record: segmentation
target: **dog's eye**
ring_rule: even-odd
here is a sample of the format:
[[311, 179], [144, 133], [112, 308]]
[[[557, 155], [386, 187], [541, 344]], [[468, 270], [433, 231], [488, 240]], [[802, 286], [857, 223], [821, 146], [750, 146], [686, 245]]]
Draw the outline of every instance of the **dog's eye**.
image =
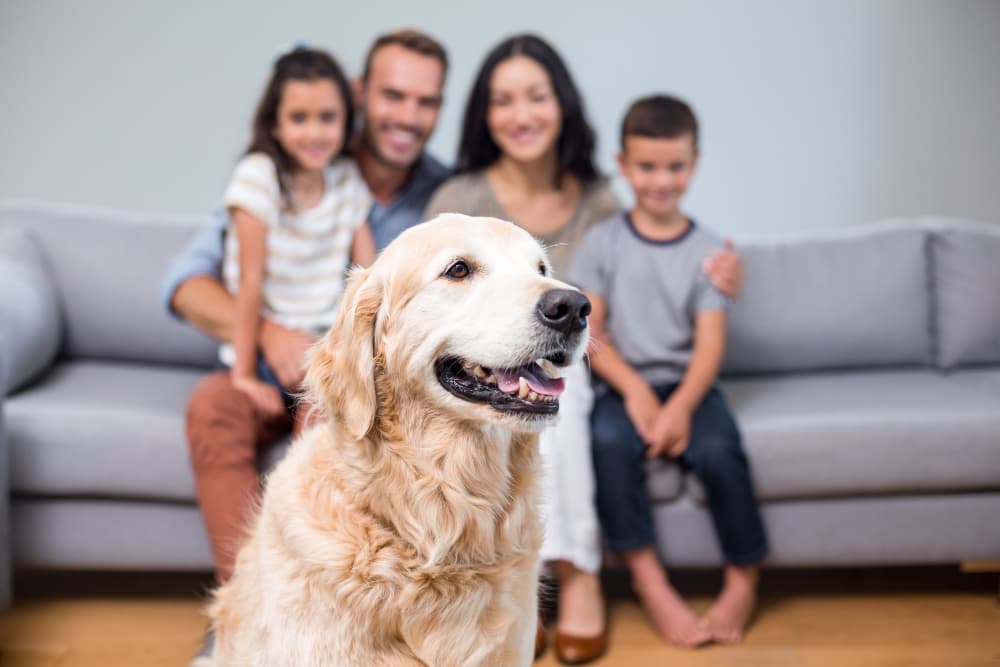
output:
[[539, 273], [543, 277], [547, 275], [547, 269], [544, 263], [545, 262], [539, 262], [539, 263], [538, 267]]
[[457, 280], [461, 280], [470, 276], [472, 272], [471, 267], [464, 261], [460, 260], [455, 262], [445, 271], [445, 275], [450, 278]]

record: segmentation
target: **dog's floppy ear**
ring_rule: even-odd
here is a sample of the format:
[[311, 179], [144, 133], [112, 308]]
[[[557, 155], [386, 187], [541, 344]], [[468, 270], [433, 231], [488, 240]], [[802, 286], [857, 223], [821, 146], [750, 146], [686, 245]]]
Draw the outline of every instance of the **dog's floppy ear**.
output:
[[367, 269], [352, 273], [336, 321], [327, 334], [310, 352], [305, 380], [305, 384], [309, 401], [327, 417], [341, 420], [351, 436], [357, 440], [364, 438], [374, 426], [377, 408], [377, 398], [375, 386], [375, 331], [376, 317], [382, 303], [383, 291], [381, 279]]

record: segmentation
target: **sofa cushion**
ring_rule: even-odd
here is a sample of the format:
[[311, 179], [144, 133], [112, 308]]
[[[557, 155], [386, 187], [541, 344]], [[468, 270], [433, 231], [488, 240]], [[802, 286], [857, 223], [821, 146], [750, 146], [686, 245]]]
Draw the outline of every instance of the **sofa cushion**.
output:
[[937, 333], [937, 361], [942, 368], [949, 368], [964, 365], [1000, 362], [1000, 225], [979, 224], [960, 221], [941, 221], [931, 238], [936, 310], [935, 325]]
[[[853, 495], [1000, 490], [1000, 396], [961, 383], [932, 370], [910, 369], [893, 371], [846, 372], [763, 378], [726, 380], [723, 388], [741, 428], [758, 495], [761, 499], [810, 498]], [[695, 480], [690, 482], [696, 497], [704, 497]]]
[[3, 357], [4, 376], [0, 382], [0, 396], [13, 391], [31, 381], [51, 365], [60, 347], [62, 326], [57, 296], [38, 250], [27, 231], [16, 226], [0, 225], [0, 283], [2, 290], [0, 297], [0, 353]]
[[144, 366], [95, 361], [59, 362], [48, 375], [28, 389], [9, 397], [4, 404], [11, 459], [11, 483], [14, 494], [192, 500], [194, 496], [184, 429], [185, 408], [188, 396], [203, 373], [197, 370], [151, 365]]
[[647, 462], [647, 489], [652, 502], [667, 502], [680, 496], [683, 489], [683, 476], [678, 465], [671, 461], [664, 459], [658, 459]]
[[65, 330], [62, 353], [71, 357], [173, 363], [208, 367], [216, 363], [217, 345], [207, 337], [169, 316], [158, 301], [158, 284], [169, 261], [195, 233], [200, 221], [160, 218], [132, 214], [50, 206], [22, 207], [0, 207], [0, 226], [15, 225], [27, 228], [38, 245], [58, 294]]
[[746, 278], [744, 291], [730, 308], [725, 372], [730, 374], [899, 365], [923, 365], [932, 363], [926, 246], [928, 233], [922, 226], [901, 222], [888, 222], [811, 235], [794, 241], [740, 244], [737, 249], [744, 261]]

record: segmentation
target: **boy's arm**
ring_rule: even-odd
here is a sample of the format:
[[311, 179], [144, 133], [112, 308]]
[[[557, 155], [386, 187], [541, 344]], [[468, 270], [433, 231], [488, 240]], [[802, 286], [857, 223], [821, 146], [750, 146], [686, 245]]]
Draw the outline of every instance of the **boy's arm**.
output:
[[616, 349], [607, 334], [606, 327], [607, 308], [605, 300], [591, 292], [584, 292], [592, 304], [589, 319], [591, 330], [591, 342], [589, 356], [592, 370], [618, 393], [622, 396], [627, 413], [640, 436], [646, 441], [649, 434], [652, 423], [660, 407], [660, 401], [647, 382], [628, 363]]
[[726, 310], [719, 309], [698, 312], [695, 319], [693, 350], [688, 366], [681, 383], [660, 410], [653, 423], [649, 456], [657, 456], [662, 453], [675, 457], [680, 455], [688, 446], [692, 416], [714, 383], [721, 366], [725, 347], [725, 332]]

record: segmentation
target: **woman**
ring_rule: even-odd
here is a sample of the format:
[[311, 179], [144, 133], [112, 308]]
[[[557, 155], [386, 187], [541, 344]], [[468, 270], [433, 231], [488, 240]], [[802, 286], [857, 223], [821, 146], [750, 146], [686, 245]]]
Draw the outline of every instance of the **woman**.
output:
[[[557, 277], [564, 275], [577, 244], [589, 226], [619, 212], [620, 204], [593, 161], [595, 138], [585, 112], [582, 98], [559, 54], [540, 37], [520, 34], [502, 41], [488, 54], [479, 71], [467, 103], [457, 162], [458, 174], [446, 181], [430, 200], [425, 218], [450, 211], [512, 220], [546, 245]], [[585, 365], [572, 367], [556, 426], [542, 434], [540, 446], [545, 467], [543, 490], [546, 529], [541, 558], [551, 564], [559, 586], [556, 650], [561, 661], [579, 665], [600, 657], [606, 649], [605, 607], [600, 585], [600, 532], [594, 504], [594, 477], [590, 453], [589, 413], [593, 401]], [[738, 284], [741, 265], [736, 255], [713, 260], [713, 282]], [[539, 651], [545, 639], [540, 632]]]

